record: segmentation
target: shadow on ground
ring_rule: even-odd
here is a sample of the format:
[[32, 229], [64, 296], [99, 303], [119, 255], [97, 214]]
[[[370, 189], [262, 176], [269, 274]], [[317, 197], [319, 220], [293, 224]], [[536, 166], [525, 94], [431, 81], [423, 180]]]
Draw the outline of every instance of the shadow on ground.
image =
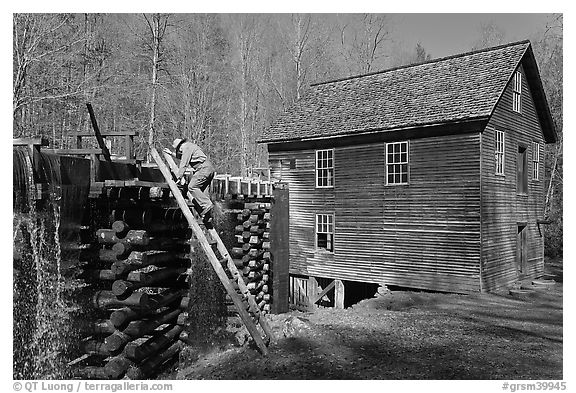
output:
[[[520, 300], [504, 295], [486, 294], [462, 295], [401, 291], [366, 300], [346, 310], [320, 309], [311, 314], [296, 312], [270, 317], [277, 339], [270, 349], [270, 355], [265, 358], [253, 349], [232, 349], [207, 355], [195, 364], [181, 367], [175, 378], [190, 379], [562, 379], [562, 282], [549, 290], [542, 292], [532, 299]], [[301, 318], [303, 326], [293, 338], [282, 336], [286, 321], [291, 315]]]

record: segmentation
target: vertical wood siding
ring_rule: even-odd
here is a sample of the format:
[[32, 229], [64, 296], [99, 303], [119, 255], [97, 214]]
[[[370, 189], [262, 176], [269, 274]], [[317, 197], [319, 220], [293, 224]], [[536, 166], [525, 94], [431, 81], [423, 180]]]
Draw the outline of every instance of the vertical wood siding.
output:
[[[410, 141], [409, 185], [385, 186], [385, 143], [335, 148], [335, 187], [331, 189], [315, 189], [314, 150], [269, 153], [271, 165], [276, 175], [282, 166], [282, 180], [290, 183], [290, 273], [296, 274], [458, 292], [479, 291], [480, 233], [480, 133], [415, 139]], [[335, 212], [334, 254], [315, 250], [314, 227], [315, 213]], [[296, 169], [290, 169], [289, 161], [296, 159]]]
[[[536, 221], [543, 218], [544, 206], [544, 143], [543, 136], [528, 84], [522, 67], [522, 110], [519, 114], [512, 110], [513, 79], [507, 87], [490, 120], [486, 129], [482, 135], [482, 277], [483, 289], [490, 291], [509, 285], [520, 278], [516, 268], [516, 256], [517, 226], [519, 222], [526, 222], [528, 248], [527, 271], [524, 277], [529, 278], [537, 277], [543, 273], [543, 263], [544, 241], [538, 229]], [[528, 195], [517, 195], [517, 152], [519, 143], [527, 147], [528, 169]], [[494, 128], [505, 132], [505, 177], [495, 176], [494, 141], [495, 137]], [[534, 180], [532, 173], [532, 141], [540, 143], [540, 163], [539, 180]]]

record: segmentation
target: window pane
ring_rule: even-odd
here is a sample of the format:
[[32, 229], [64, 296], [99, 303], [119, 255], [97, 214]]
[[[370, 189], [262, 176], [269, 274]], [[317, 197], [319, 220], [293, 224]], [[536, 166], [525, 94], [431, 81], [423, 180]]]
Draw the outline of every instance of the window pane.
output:
[[393, 184], [394, 182], [394, 176], [393, 174], [389, 174], [388, 177], [388, 182], [389, 184]]
[[317, 244], [318, 248], [322, 248], [327, 249], [328, 237], [326, 234], [320, 233], [318, 234], [317, 235]]

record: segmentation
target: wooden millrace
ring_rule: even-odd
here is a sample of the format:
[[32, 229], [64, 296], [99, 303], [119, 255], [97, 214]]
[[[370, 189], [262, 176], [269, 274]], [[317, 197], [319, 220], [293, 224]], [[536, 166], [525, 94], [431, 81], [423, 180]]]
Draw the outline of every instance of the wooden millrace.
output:
[[[189, 225], [213, 268], [231, 299], [242, 321], [262, 354], [267, 355], [268, 351], [267, 347], [273, 336], [270, 328], [253, 297], [250, 293], [225, 246], [214, 228], [206, 228], [208, 236], [214, 241], [209, 242], [208, 238], [195, 218], [180, 190], [174, 181], [172, 173], [176, 166], [170, 155], [165, 154], [165, 158], [169, 165], [170, 170], [155, 148], [151, 148], [151, 154], [160, 169]], [[220, 260], [215, 254], [212, 244], [214, 244], [221, 255]], [[261, 333], [256, 325], [260, 325]], [[225, 266], [229, 273], [224, 270]]]

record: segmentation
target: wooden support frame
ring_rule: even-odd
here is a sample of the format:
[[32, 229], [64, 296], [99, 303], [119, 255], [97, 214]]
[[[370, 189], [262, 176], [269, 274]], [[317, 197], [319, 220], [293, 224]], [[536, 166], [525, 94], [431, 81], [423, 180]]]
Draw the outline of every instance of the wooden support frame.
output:
[[[298, 288], [300, 294], [305, 294], [305, 302], [309, 311], [312, 311], [318, 307], [317, 304], [322, 298], [330, 292], [334, 290], [334, 308], [339, 309], [344, 309], [345, 289], [344, 284], [342, 280], [334, 279], [324, 288], [321, 287], [315, 277], [310, 276], [308, 279], [304, 279], [307, 284], [306, 288], [303, 287], [300, 280], [296, 277], [291, 277]], [[291, 303], [295, 306], [298, 307], [296, 303]]]
[[[313, 297], [312, 301], [313, 303], [317, 303], [320, 300], [329, 292], [333, 289], [334, 289], [336, 284], [336, 280], [334, 281], [333, 281], [327, 286], [319, 293]], [[320, 287], [316, 286], [316, 290], [317, 289]]]

